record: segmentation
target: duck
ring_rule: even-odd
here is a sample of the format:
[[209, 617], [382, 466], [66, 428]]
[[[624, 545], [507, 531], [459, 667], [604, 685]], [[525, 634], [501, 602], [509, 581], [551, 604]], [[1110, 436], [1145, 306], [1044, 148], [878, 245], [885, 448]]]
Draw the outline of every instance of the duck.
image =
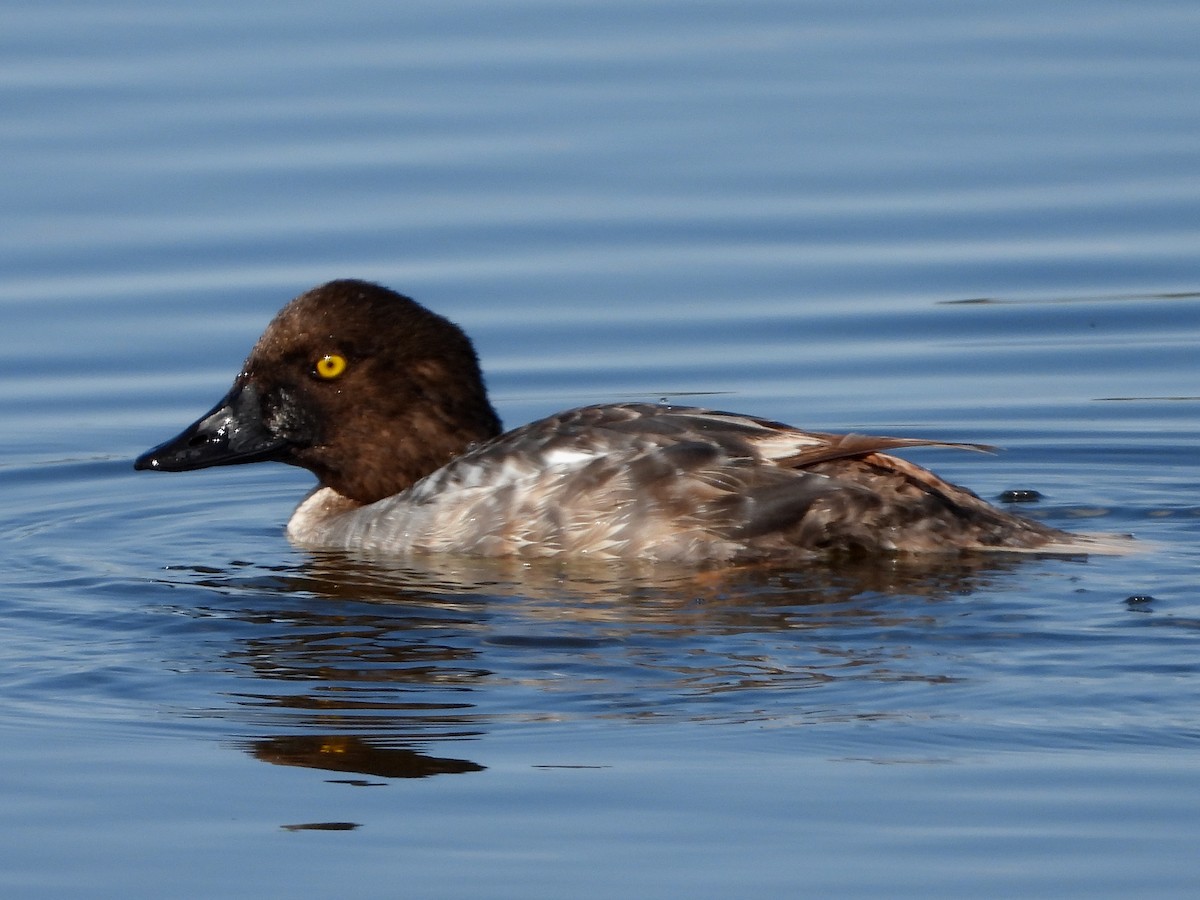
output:
[[476, 349], [462, 328], [404, 295], [365, 280], [341, 279], [318, 286], [293, 299], [270, 321], [222, 400], [179, 434], [136, 458], [134, 469], [167, 472], [267, 461], [304, 467], [318, 480], [287, 523], [287, 537], [300, 548], [396, 555], [445, 553], [487, 557], [634, 559], [698, 566], [827, 558], [1006, 552], [1085, 553], [1095, 549], [1088, 539], [1009, 512], [891, 452], [925, 446], [987, 451], [987, 445], [910, 438], [816, 432], [749, 415], [665, 403], [619, 402], [570, 409], [505, 432], [488, 396]]

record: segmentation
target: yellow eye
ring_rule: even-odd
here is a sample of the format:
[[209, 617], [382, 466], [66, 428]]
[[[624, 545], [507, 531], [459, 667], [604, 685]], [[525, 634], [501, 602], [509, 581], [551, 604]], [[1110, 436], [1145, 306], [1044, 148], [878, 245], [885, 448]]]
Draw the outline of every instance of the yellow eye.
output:
[[335, 354], [327, 354], [319, 359], [316, 363], [315, 368], [315, 372], [320, 378], [328, 380], [336, 379], [344, 372], [347, 366], [347, 361], [343, 356]]

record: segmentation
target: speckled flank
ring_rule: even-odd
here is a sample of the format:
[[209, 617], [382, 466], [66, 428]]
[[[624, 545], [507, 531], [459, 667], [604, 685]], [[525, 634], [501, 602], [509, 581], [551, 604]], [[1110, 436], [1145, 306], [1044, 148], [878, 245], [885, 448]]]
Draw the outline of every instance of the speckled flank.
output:
[[467, 453], [402, 494], [350, 511], [323, 490], [301, 505], [288, 527], [291, 538], [302, 545], [375, 550], [450, 551], [489, 555], [547, 556], [567, 552], [602, 557], [636, 556], [688, 563], [785, 558], [833, 552], [943, 552], [967, 549], [1027, 549], [1072, 542], [1072, 536], [1001, 511], [915, 465], [868, 448], [918, 445], [923, 441], [853, 436], [850, 456], [843, 436], [803, 433], [775, 423], [713, 411], [642, 404], [620, 404], [575, 410], [528, 425]]

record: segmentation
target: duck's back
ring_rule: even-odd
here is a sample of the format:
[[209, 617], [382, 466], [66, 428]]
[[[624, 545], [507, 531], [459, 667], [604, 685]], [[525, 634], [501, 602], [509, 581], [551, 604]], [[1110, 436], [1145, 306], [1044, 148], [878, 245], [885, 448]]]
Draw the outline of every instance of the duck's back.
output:
[[1027, 549], [1069, 541], [1072, 536], [994, 508], [974, 495], [882, 450], [938, 442], [810, 433], [756, 418], [699, 409], [648, 404], [613, 404], [572, 410], [522, 427], [476, 447], [400, 494], [359, 508], [326, 489], [316, 492], [298, 510], [288, 527], [293, 540], [309, 546], [391, 552], [457, 552], [482, 555], [550, 556], [563, 553], [697, 563], [797, 557], [828, 553], [947, 552], [975, 549]]

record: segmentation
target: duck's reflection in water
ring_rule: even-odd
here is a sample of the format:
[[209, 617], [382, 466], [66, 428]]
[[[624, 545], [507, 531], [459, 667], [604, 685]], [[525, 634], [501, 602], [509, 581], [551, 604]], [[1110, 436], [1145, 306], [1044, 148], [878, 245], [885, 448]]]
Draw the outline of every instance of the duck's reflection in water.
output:
[[378, 745], [366, 739], [349, 735], [290, 735], [243, 742], [243, 748], [260, 760], [278, 765], [301, 766], [334, 772], [359, 774], [387, 778], [420, 778], [442, 774], [457, 774], [483, 771], [485, 767], [467, 760], [429, 756], [407, 748]]
[[483, 766], [447, 753], [496, 730], [586, 719], [663, 720], [877, 719], [888, 712], [873, 704], [871, 690], [859, 691], [849, 703], [819, 692], [832, 684], [947, 683], [956, 679], [937, 633], [956, 626], [972, 593], [1003, 588], [1028, 557], [983, 556], [919, 561], [863, 561], [796, 569], [751, 568], [701, 572], [644, 567], [441, 558], [401, 563], [322, 553], [299, 566], [270, 570], [243, 564], [184, 575], [188, 582], [235, 596], [236, 602], [222, 604], [222, 617], [241, 623], [226, 658], [240, 674], [252, 674], [252, 687], [230, 692], [231, 707], [219, 713], [261, 736], [243, 747], [262, 761], [389, 778], [479, 771]]

